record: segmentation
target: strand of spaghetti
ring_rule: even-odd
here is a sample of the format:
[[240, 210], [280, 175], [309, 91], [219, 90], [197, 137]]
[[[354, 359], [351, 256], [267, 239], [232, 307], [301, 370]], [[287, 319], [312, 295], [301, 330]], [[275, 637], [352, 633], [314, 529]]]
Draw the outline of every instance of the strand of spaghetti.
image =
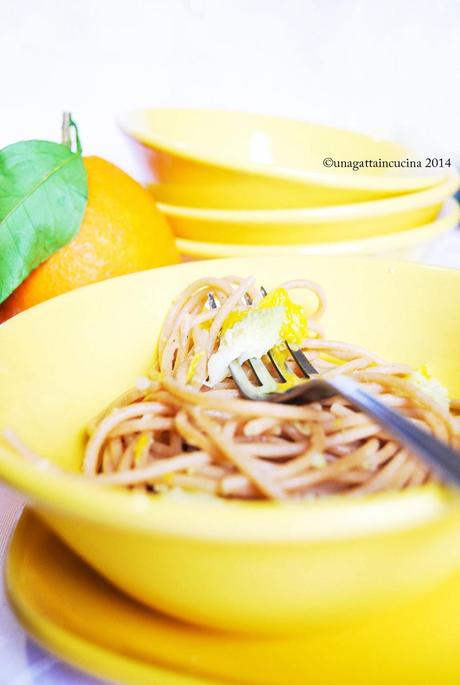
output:
[[250, 442], [238, 442], [239, 447], [243, 452], [255, 457], [266, 459], [285, 459], [291, 457], [297, 456], [305, 452], [306, 447], [306, 443], [296, 443], [284, 441], [280, 442]]
[[206, 391], [207, 398], [237, 399], [241, 399], [241, 394], [235, 386], [233, 389], [227, 387], [223, 387], [215, 386], [217, 387]]
[[54, 465], [51, 461], [45, 458], [33, 450], [23, 442], [13, 430], [7, 427], [3, 432], [3, 436], [7, 443], [26, 460], [36, 464], [37, 466], [56, 471], [60, 471], [60, 469]]
[[323, 466], [326, 465], [325, 450], [325, 435], [323, 426], [317, 423], [313, 428], [309, 448], [301, 455], [282, 465], [278, 468], [277, 475], [278, 478], [287, 478], [296, 476], [311, 468], [315, 468], [319, 465]]
[[127, 471], [131, 469], [133, 462], [134, 454], [135, 438], [127, 445], [120, 460], [117, 468], [117, 472], [121, 473]]
[[406, 455], [406, 460], [394, 475], [392, 481], [392, 487], [395, 489], [400, 489], [405, 488], [412, 476], [416, 472], [417, 466], [415, 460], [408, 455]]
[[360, 357], [340, 365], [327, 370], [322, 373], [322, 378], [330, 379], [337, 375], [343, 375], [348, 374], [354, 371], [368, 367], [372, 362], [368, 358], [364, 357]]
[[[189, 354], [186, 378], [190, 384], [200, 389], [206, 380], [207, 372], [208, 357], [206, 353], [207, 346], [208, 334], [199, 325], [195, 325], [192, 330], [192, 348]], [[194, 364], [194, 368], [190, 379], [189, 376], [190, 369], [193, 369], [192, 363]]]
[[165, 406], [165, 410], [164, 415], [169, 416], [174, 414], [174, 412], [182, 408], [182, 402], [176, 397], [169, 392], [163, 387], [154, 393], [149, 394], [145, 397], [143, 401], [145, 402], [149, 401], [154, 402], [161, 404]]
[[90, 421], [87, 425], [87, 433], [91, 434], [95, 428], [112, 410], [120, 407], [129, 405], [144, 398], [146, 391], [135, 388], [131, 388], [127, 391], [126, 391], [120, 395], [113, 401], [101, 412]]
[[330, 421], [324, 422], [323, 427], [327, 434], [334, 433], [341, 431], [347, 428], [352, 428], [372, 424], [372, 419], [366, 414], [355, 412], [338, 417], [333, 416]]
[[175, 396], [193, 405], [198, 405], [206, 409], [217, 409], [230, 414], [234, 413], [241, 416], [275, 418], [297, 421], [322, 421], [327, 419], [329, 415], [312, 411], [306, 406], [300, 406], [277, 404], [260, 401], [251, 401], [240, 399], [228, 399], [217, 397], [215, 393], [208, 392], [202, 393], [187, 388], [170, 379], [164, 379], [163, 385]]
[[367, 455], [363, 463], [364, 467], [370, 472], [376, 472], [379, 467], [380, 466], [394, 456], [398, 452], [400, 448], [397, 444], [392, 442], [388, 442], [374, 453]]
[[334, 446], [343, 445], [349, 443], [353, 443], [378, 434], [382, 431], [380, 426], [375, 424], [366, 426], [362, 426], [355, 428], [347, 429], [326, 437], [325, 444], [326, 449]]
[[261, 418], [251, 419], [245, 423], [243, 430], [244, 435], [250, 437], [257, 436], [266, 432], [278, 425], [278, 419], [274, 418], [262, 417]]
[[254, 277], [247, 277], [239, 286], [218, 309], [215, 318], [213, 319], [209, 333], [209, 338], [206, 351], [208, 355], [212, 352], [217, 337], [224, 321], [228, 315], [238, 304], [248, 289], [254, 282]]
[[229, 465], [217, 465], [210, 463], [196, 469], [196, 474], [218, 479], [224, 477], [230, 473]]
[[198, 424], [202, 426], [212, 441], [227, 458], [231, 463], [235, 464], [240, 471], [265, 495], [271, 499], [284, 499], [285, 495], [283, 488], [271, 480], [257, 464], [257, 460], [245, 454], [235, 443], [221, 435], [216, 429], [212, 422], [206, 415], [195, 412], [195, 416]]
[[409, 417], [414, 417], [420, 419], [431, 431], [434, 436], [446, 442], [449, 442], [449, 435], [445, 425], [438, 417], [429, 410], [418, 407], [409, 408], [404, 410], [404, 414]]
[[279, 286], [287, 290], [296, 289], [306, 289], [313, 292], [317, 296], [318, 305], [317, 309], [308, 317], [314, 320], [318, 319], [323, 313], [326, 307], [326, 294], [322, 287], [312, 281], [304, 279], [295, 279], [284, 282]]
[[179, 343], [177, 347], [173, 372], [180, 382], [186, 382], [188, 367], [187, 359], [192, 328], [191, 316], [185, 312], [178, 326], [179, 330]]
[[359, 485], [366, 481], [369, 477], [369, 472], [365, 470], [356, 468], [351, 468], [350, 470], [339, 473], [334, 476], [334, 482], [339, 486], [346, 486], [346, 487]]
[[305, 442], [305, 438], [310, 438], [312, 431], [311, 425], [297, 422], [295, 425], [284, 422], [282, 423], [278, 423], [276, 428], [272, 429], [268, 434], [259, 436], [261, 440], [269, 439], [273, 435], [282, 437], [294, 442]]
[[247, 477], [241, 474], [237, 474], [231, 475], [225, 477], [219, 482], [218, 493], [224, 496], [243, 497], [252, 497], [257, 496], [258, 491]]
[[[247, 287], [247, 292], [249, 299], [253, 304], [257, 304], [262, 298], [262, 294], [255, 284], [254, 278], [251, 283]], [[246, 277], [232, 275], [230, 277], [232, 281], [236, 286], [242, 284], [245, 280], [247, 283], [248, 277]]]
[[212, 278], [203, 278], [192, 283], [183, 291], [179, 295], [170, 308], [163, 323], [158, 343], [158, 354], [161, 359], [165, 345], [173, 329], [178, 314], [190, 297], [196, 292], [202, 290], [206, 292], [214, 290], [229, 295], [232, 290], [232, 286], [226, 279]]
[[170, 443], [166, 444], [158, 440], [153, 443], [151, 449], [153, 456], [160, 457], [167, 457], [174, 456], [181, 452], [183, 448], [182, 444], [182, 440], [180, 435], [174, 432], [169, 432], [169, 442]]
[[234, 438], [237, 426], [237, 421], [233, 420], [228, 420], [222, 425], [222, 429], [221, 429], [223, 437], [227, 439], [231, 440]]
[[178, 472], [171, 475], [169, 480], [171, 485], [174, 487], [179, 487], [186, 490], [205, 492], [209, 494], [217, 494], [219, 486], [219, 482], [217, 480], [198, 475], [183, 474]]
[[309, 473], [291, 479], [283, 480], [283, 487], [288, 491], [298, 490], [312, 487], [329, 480], [333, 480], [336, 474], [362, 463], [363, 459], [373, 452], [378, 448], [378, 441], [375, 439], [371, 439], [355, 450], [340, 460]]
[[429, 471], [421, 466], [422, 465], [417, 464], [407, 485], [413, 486], [417, 486], [421, 485], [426, 482], [429, 475]]
[[[150, 450], [152, 446], [154, 439], [154, 434], [144, 432], [138, 439], [136, 443], [135, 468], [142, 468], [147, 466], [150, 460]], [[143, 447], [141, 442], [142, 438], [145, 441]], [[141, 444], [141, 449], [139, 453], [139, 444]]]
[[442, 408], [439, 404], [409, 380], [386, 374], [380, 374], [370, 371], [360, 371], [356, 372], [355, 377], [358, 381], [376, 381], [385, 386], [390, 387], [403, 395], [412, 399], [426, 407], [443, 421], [451, 434], [453, 431], [452, 418], [447, 411]]
[[108, 443], [110, 453], [112, 458], [113, 470], [117, 470], [120, 461], [123, 453], [123, 444], [121, 438], [111, 438]]
[[342, 398], [335, 397], [325, 401], [325, 405], [329, 401], [331, 402], [330, 409], [331, 413], [339, 417], [344, 417], [353, 416], [359, 414], [354, 409], [346, 405], [346, 400]]
[[[189, 345], [188, 340], [187, 329], [190, 325], [190, 317], [189, 310], [192, 306], [192, 302], [188, 302], [186, 307], [178, 313], [173, 329], [165, 347], [159, 363], [161, 373], [165, 375], [181, 375], [181, 369], [182, 361], [188, 350]], [[186, 339], [183, 338], [187, 335]]]
[[304, 341], [301, 348], [305, 350], [312, 349], [328, 351], [334, 356], [337, 356], [342, 353], [345, 355], [352, 355], [345, 358], [361, 357], [365, 357], [377, 364], [385, 364], [384, 360], [376, 355], [361, 347], [350, 343], [343, 343], [338, 341], [322, 340], [309, 338]]
[[393, 477], [406, 461], [406, 454], [405, 450], [400, 449], [383, 467], [364, 484], [354, 489], [352, 494], [365, 494], [380, 491], [386, 489], [390, 486]]
[[405, 364], [398, 364], [384, 364], [376, 365], [369, 369], [372, 373], [376, 373], [388, 375], [388, 374], [395, 375], [409, 375], [413, 373], [413, 369], [409, 365]]
[[105, 440], [109, 433], [114, 429], [116, 425], [131, 418], [150, 413], [165, 413], [169, 409], [163, 405], [157, 402], [139, 402], [128, 406], [116, 409], [102, 420], [96, 429], [89, 438], [84, 456], [83, 469], [85, 473], [90, 474], [97, 472], [99, 465], [99, 459], [100, 451]]
[[[193, 328], [192, 314], [195, 309], [204, 306], [203, 297], [203, 295], [193, 297], [182, 310], [178, 314], [171, 332], [163, 350], [162, 355], [158, 359], [159, 368], [162, 374], [169, 375], [173, 373], [177, 373], [177, 369], [181, 366], [181, 357], [187, 353], [189, 348], [188, 329], [191, 325]], [[212, 312], [207, 312], [212, 316], [215, 316]], [[187, 340], [183, 339], [187, 333]]]
[[158, 460], [143, 469], [138, 469], [108, 474], [98, 474], [92, 477], [98, 482], [115, 485], [132, 485], [145, 482], [150, 483], [171, 473], [177, 472], [202, 465], [208, 463], [210, 459], [209, 455], [202, 452], [194, 452], [192, 453], [182, 453], [174, 457]]
[[175, 422], [176, 428], [183, 439], [188, 445], [198, 448], [203, 451], [213, 454], [214, 450], [211, 442], [207, 436], [200, 431], [190, 422], [188, 412], [184, 409], [176, 413]]
[[110, 444], [105, 447], [102, 453], [102, 461], [101, 459], [102, 467], [102, 471], [109, 473], [115, 471], [115, 465], [110, 449]]
[[396, 396], [389, 393], [379, 393], [379, 400], [385, 404], [389, 406], [402, 408], [407, 405], [407, 398], [400, 396]]
[[173, 427], [174, 423], [173, 417], [152, 417], [147, 415], [139, 419], [135, 419], [123, 422], [116, 426], [110, 433], [110, 437], [116, 437], [125, 435], [131, 433], [135, 433], [149, 430], [154, 431], [162, 431], [167, 430]]

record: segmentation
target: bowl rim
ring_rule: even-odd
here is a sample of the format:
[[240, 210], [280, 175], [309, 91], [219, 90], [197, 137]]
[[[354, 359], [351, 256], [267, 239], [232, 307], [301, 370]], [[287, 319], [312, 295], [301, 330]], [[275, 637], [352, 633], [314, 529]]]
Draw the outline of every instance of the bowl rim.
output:
[[374, 218], [380, 216], [389, 216], [399, 212], [403, 213], [437, 204], [454, 194], [460, 188], [460, 173], [454, 169], [442, 183], [430, 188], [399, 196], [343, 205], [333, 205], [324, 207], [254, 210], [239, 210], [187, 207], [157, 202], [158, 209], [167, 217], [192, 219], [205, 223], [209, 222], [250, 224], [254, 228], [282, 222], [288, 222], [294, 224], [322, 223], [326, 224], [332, 221], [340, 221], [347, 222], [359, 219]]
[[339, 255], [356, 254], [361, 252], [400, 249], [427, 242], [442, 233], [449, 231], [457, 225], [460, 218], [460, 206], [457, 200], [450, 198], [443, 206], [437, 218], [432, 222], [394, 233], [377, 235], [365, 238], [359, 238], [348, 240], [339, 240], [321, 243], [310, 243], [267, 245], [210, 242], [176, 237], [176, 245], [181, 254], [198, 258], [222, 258], [236, 256], [267, 256], [295, 254], [300, 255]]
[[[29, 498], [38, 509], [59, 516], [86, 520], [112, 527], [134, 531], [199, 539], [211, 539], [217, 542], [239, 542], [284, 544], [358, 538], [401, 531], [429, 524], [460, 510], [460, 497], [453, 491], [436, 483], [401, 491], [372, 494], [360, 498], [330, 497], [307, 502], [278, 502], [229, 500], [203, 495], [157, 496], [110, 487], [85, 479], [80, 474], [60, 471], [22, 460], [0, 440], [0, 478]], [[109, 290], [113, 282], [143, 281], [150, 274], [179, 269], [193, 273], [200, 266], [206, 269], [207, 261], [161, 267], [106, 280], [60, 295], [14, 317], [0, 326], [0, 335], [32, 312], [56, 308], [57, 313], [62, 302], [80, 298], [82, 293]], [[447, 275], [460, 283], [460, 269], [417, 264], [401, 260], [356, 256], [323, 257], [306, 259], [347, 261], [351, 268], [358, 263], [381, 264], [385, 271], [423, 271]], [[253, 257], [219, 260], [219, 265], [228, 264], [230, 269], [243, 268], [246, 261], [253, 262]]]
[[355, 176], [333, 173], [329, 171], [297, 170], [287, 167], [244, 162], [239, 163], [223, 159], [217, 153], [207, 154], [185, 149], [183, 145], [175, 143], [169, 137], [149, 131], [143, 131], [135, 118], [144, 116], [146, 112], [180, 112], [184, 114], [191, 112], [211, 113], [216, 115], [223, 114], [254, 117], [262, 120], [273, 120], [304, 125], [328, 131], [333, 131], [371, 141], [384, 143], [400, 150], [401, 155], [410, 155], [411, 151], [404, 146], [386, 139], [349, 129], [301, 120], [293, 117], [279, 116], [250, 111], [216, 108], [190, 107], [146, 107], [132, 109], [119, 114], [116, 118], [119, 128], [129, 137], [146, 147], [169, 153], [182, 159], [250, 175], [328, 187], [369, 191], [386, 191], [405, 192], [430, 187], [442, 181], [446, 174], [439, 172], [431, 174], [402, 177], [378, 177], [360, 173]]

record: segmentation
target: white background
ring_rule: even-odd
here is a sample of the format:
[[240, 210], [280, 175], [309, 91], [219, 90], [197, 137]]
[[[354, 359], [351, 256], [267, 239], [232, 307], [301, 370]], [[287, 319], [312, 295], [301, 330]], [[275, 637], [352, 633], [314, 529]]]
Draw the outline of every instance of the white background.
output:
[[0, 0], [0, 147], [22, 138], [59, 136], [60, 111], [70, 108], [79, 124], [86, 153], [99, 153], [138, 175], [127, 144], [113, 123], [117, 112], [140, 105], [208, 106], [277, 113], [374, 133], [438, 155], [447, 154], [460, 164], [460, 82], [459, 75], [460, 0], [43, 0]]

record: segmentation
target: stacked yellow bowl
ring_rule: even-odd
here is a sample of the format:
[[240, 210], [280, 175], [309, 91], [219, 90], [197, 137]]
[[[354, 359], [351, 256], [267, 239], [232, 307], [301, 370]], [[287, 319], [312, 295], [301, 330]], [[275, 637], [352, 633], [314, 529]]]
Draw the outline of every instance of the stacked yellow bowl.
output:
[[458, 204], [452, 197], [459, 188], [459, 173], [449, 166], [450, 160], [417, 158], [402, 146], [361, 134], [319, 125], [255, 114], [197, 109], [146, 109], [127, 113], [120, 120], [121, 127], [135, 142], [135, 148], [148, 169], [149, 186], [174, 231], [180, 251], [185, 257], [198, 258], [269, 254], [383, 254], [415, 259], [423, 258], [433, 241], [457, 224], [459, 216]]

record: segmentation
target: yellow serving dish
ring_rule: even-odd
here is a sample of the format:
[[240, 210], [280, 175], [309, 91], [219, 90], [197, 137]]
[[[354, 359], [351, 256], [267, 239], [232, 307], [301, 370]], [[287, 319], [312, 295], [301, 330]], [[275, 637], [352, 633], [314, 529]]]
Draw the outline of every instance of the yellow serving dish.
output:
[[455, 171], [442, 183], [432, 188], [397, 197], [349, 205], [298, 209], [258, 210], [224, 210], [174, 206], [159, 203], [158, 207], [165, 215], [176, 237], [205, 242], [263, 245], [319, 243], [366, 238], [399, 232], [433, 221], [437, 216], [443, 204], [459, 187], [459, 174]]
[[135, 148], [155, 184], [152, 189], [157, 200], [168, 204], [212, 208], [239, 209], [265, 209], [293, 207], [309, 207], [358, 202], [397, 195], [430, 187], [445, 178], [445, 169], [420, 168], [361, 168], [357, 171], [344, 167], [325, 168], [323, 160], [329, 158], [339, 161], [396, 161], [416, 159], [405, 147], [377, 138], [336, 128], [282, 118], [249, 113], [200, 109], [142, 109], [125, 113], [119, 119], [120, 126], [136, 143]]
[[176, 245], [183, 258], [188, 259], [202, 259], [249, 256], [272, 256], [293, 254], [302, 255], [354, 255], [381, 256], [418, 261], [422, 261], [428, 255], [432, 246], [439, 238], [457, 225], [460, 217], [459, 206], [456, 200], [450, 199], [445, 204], [438, 217], [432, 222], [422, 226], [391, 234], [359, 239], [319, 243], [268, 245], [254, 245], [230, 243], [206, 242], [177, 238]]
[[[435, 485], [362, 498], [333, 498], [293, 504], [220, 500], [198, 496], [165, 497], [102, 487], [71, 473], [62, 475], [22, 460], [2, 441], [0, 448], [0, 476], [29, 498], [38, 513], [64, 541], [109, 580], [135, 598], [166, 613], [204, 625], [237, 631], [277, 633], [340, 623], [399, 604], [435, 586], [460, 566], [460, 501], [457, 495]], [[10, 426], [29, 445], [64, 468], [77, 472], [81, 464], [85, 422], [144, 373], [151, 359], [153, 344], [170, 301], [192, 280], [207, 275], [252, 274], [268, 288], [296, 274], [316, 280], [325, 287], [330, 303], [323, 323], [330, 337], [358, 343], [389, 359], [411, 363], [415, 368], [428, 362], [434, 375], [455, 395], [460, 395], [460, 307], [460, 272], [374, 259], [288, 256], [276, 258], [216, 260], [162, 268], [102, 282], [53, 299], [11, 319], [0, 328], [0, 430]]]

